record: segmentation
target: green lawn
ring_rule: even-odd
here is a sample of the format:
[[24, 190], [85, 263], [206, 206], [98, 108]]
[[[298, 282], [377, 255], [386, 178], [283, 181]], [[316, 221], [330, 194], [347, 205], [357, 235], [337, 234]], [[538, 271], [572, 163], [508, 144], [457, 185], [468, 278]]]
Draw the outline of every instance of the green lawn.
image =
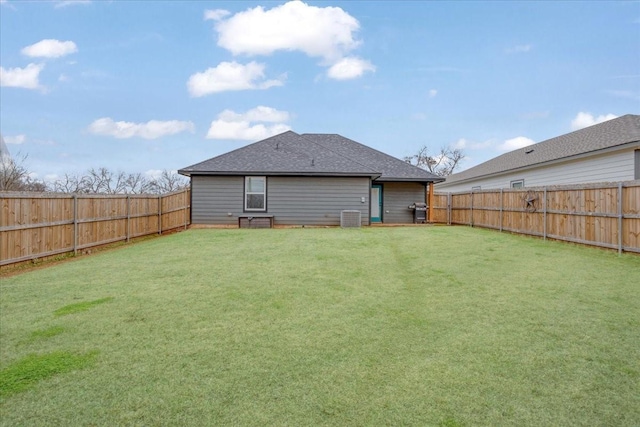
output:
[[640, 426], [640, 257], [466, 227], [238, 230], [192, 230], [0, 279], [0, 425], [315, 425], [465, 426], [488, 425], [555, 425]]

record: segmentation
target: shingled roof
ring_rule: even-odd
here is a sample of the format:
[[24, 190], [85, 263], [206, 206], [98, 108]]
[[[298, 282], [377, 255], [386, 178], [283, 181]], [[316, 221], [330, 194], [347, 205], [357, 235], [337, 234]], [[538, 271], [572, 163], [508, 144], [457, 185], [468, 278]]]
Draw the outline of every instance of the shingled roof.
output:
[[303, 134], [302, 136], [311, 140], [345, 157], [355, 159], [380, 173], [380, 177], [375, 180], [379, 181], [397, 181], [440, 182], [444, 179], [406, 162], [357, 142], [337, 134]]
[[178, 171], [182, 175], [244, 175], [248, 174], [259, 175], [308, 176], [367, 176], [384, 181], [438, 182], [440, 178], [403, 161], [339, 135], [331, 134], [308, 134], [300, 135], [292, 131], [282, 133], [185, 168]]
[[480, 178], [500, 173], [573, 157], [629, 144], [640, 142], [640, 115], [629, 115], [621, 116], [621, 117], [553, 138], [509, 152], [461, 172], [448, 176], [445, 185], [466, 180]]

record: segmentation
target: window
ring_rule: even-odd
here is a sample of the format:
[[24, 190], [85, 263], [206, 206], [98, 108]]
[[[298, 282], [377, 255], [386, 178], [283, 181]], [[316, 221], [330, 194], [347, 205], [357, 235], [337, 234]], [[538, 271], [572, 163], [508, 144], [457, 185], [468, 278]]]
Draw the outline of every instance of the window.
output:
[[510, 182], [510, 187], [513, 188], [523, 188], [524, 186], [524, 179], [519, 179], [521, 180], [515, 180]]
[[251, 177], [245, 177], [245, 211], [266, 211], [266, 177], [253, 176]]

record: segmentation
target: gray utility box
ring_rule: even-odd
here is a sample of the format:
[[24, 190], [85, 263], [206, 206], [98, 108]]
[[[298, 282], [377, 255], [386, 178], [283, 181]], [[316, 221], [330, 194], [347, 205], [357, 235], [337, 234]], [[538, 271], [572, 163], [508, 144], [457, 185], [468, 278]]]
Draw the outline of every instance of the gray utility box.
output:
[[424, 203], [416, 202], [409, 206], [409, 208], [414, 210], [414, 223], [417, 224], [426, 223], [426, 215], [427, 207], [426, 203]]

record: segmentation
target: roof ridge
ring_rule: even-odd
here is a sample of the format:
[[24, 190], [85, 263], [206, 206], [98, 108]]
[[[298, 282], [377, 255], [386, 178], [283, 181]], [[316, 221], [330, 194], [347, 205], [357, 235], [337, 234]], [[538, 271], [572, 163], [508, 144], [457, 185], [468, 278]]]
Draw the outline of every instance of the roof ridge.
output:
[[[370, 170], [375, 173], [380, 173], [380, 171], [377, 171], [369, 166], [351, 158], [328, 147], [322, 144], [317, 142], [310, 138], [305, 137], [305, 135], [314, 135], [309, 133], [299, 135], [314, 144], [326, 150], [328, 150], [337, 155], [348, 160], [356, 163]], [[343, 138], [348, 139], [341, 135], [337, 134], [315, 134], [318, 135], [334, 135], [339, 136]], [[354, 142], [358, 143], [355, 140]]]
[[375, 152], [395, 161], [399, 161], [404, 163], [408, 166], [410, 166], [421, 171], [426, 172], [432, 175], [437, 178], [442, 178], [435, 174], [403, 160], [393, 156], [375, 148], [373, 148], [344, 136], [336, 133], [321, 133], [313, 134], [305, 133], [301, 136], [310, 135], [334, 135], [345, 139], [364, 148]]
[[230, 155], [240, 150], [242, 150], [257, 144], [262, 143], [278, 136], [284, 135], [288, 133], [291, 133], [297, 136], [302, 136], [292, 130], [288, 130], [275, 135], [273, 135], [268, 137], [248, 144], [220, 154], [204, 160], [202, 161], [181, 169], [179, 170], [187, 170], [192, 169], [203, 163], [208, 162], [219, 157], [226, 156]]

